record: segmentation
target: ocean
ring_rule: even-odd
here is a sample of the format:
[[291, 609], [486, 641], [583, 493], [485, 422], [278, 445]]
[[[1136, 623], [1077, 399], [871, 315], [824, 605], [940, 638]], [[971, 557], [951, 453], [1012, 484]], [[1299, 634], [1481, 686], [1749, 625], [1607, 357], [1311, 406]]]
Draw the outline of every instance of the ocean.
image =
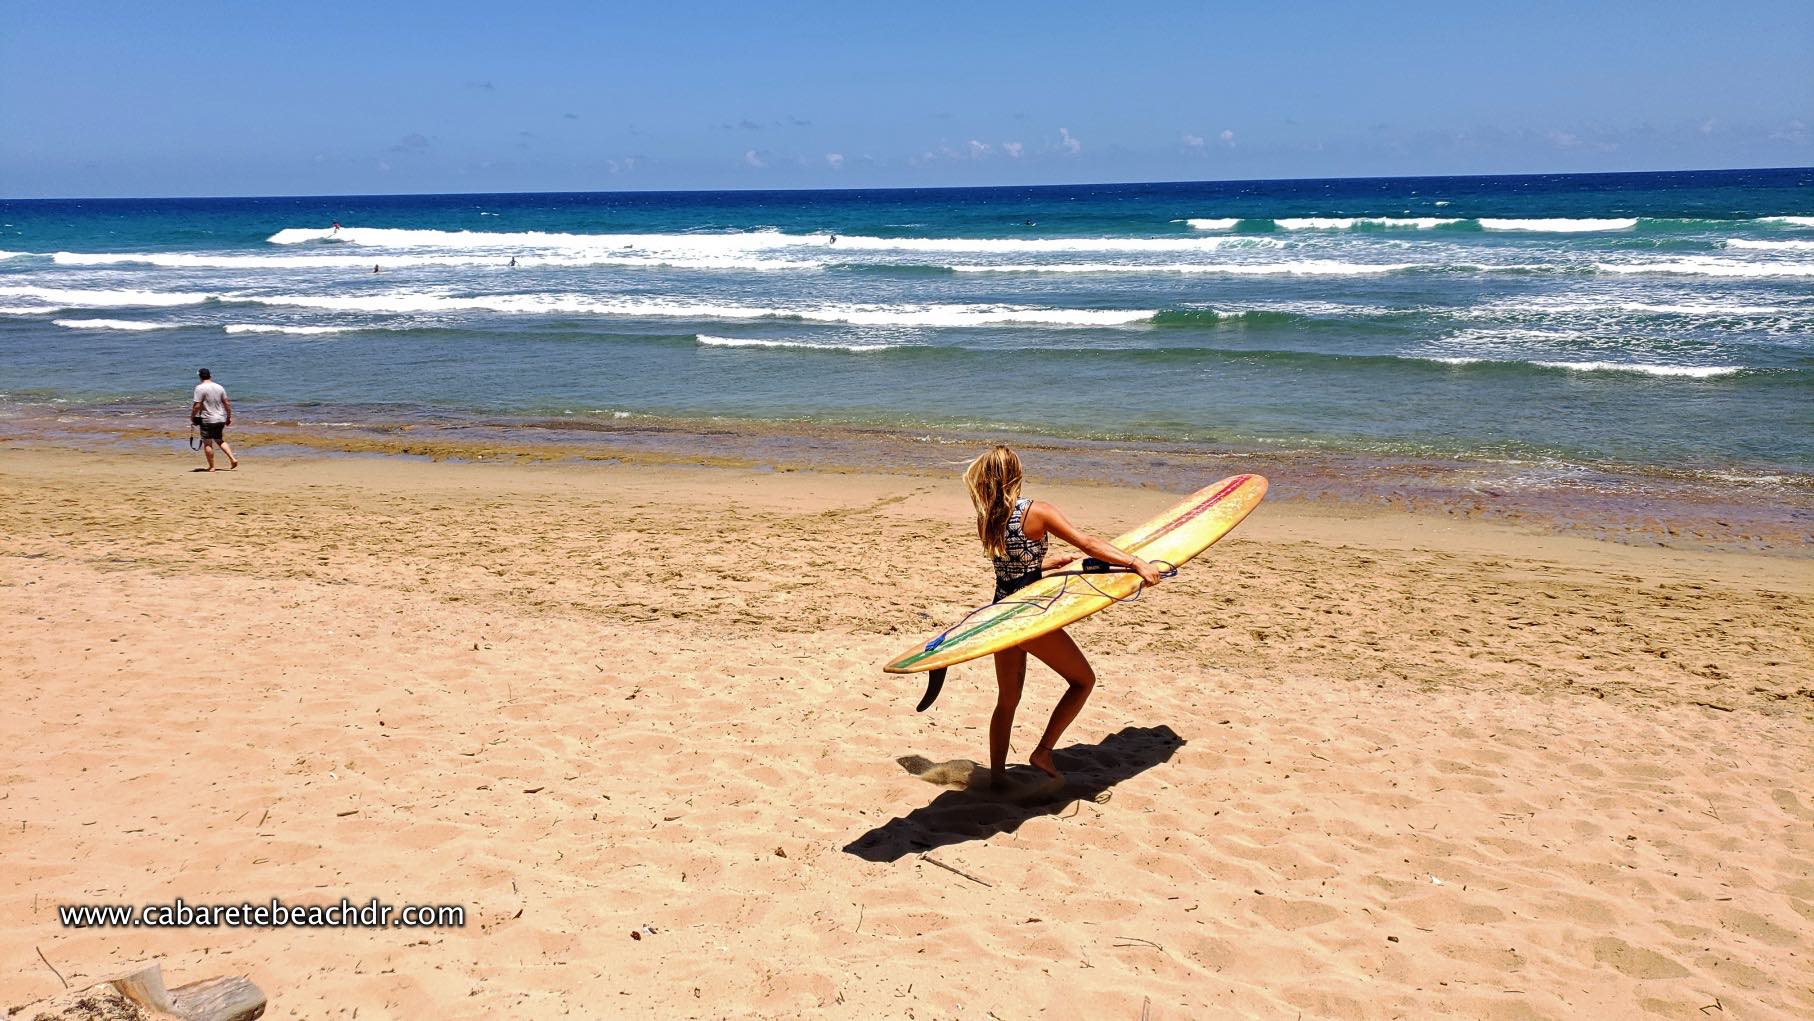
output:
[[1183, 449], [1333, 453], [1520, 466], [1503, 477], [1554, 479], [1581, 472], [1806, 489], [1814, 472], [1814, 169], [1713, 172], [1154, 184], [922, 190], [0, 201], [0, 425], [34, 417], [181, 420], [197, 366], [208, 365], [233, 395], [242, 423], [745, 421], [1026, 436]]

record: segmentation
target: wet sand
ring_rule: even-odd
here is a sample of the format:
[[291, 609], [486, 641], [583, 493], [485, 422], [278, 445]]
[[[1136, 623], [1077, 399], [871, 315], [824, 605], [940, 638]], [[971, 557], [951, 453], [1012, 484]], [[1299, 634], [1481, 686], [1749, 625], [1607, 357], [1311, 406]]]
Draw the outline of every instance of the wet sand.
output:
[[[1010, 437], [1015, 446], [1038, 460], [1047, 480], [1187, 492], [1259, 465], [1276, 480], [1269, 500], [1361, 511], [1387, 509], [1508, 524], [1647, 547], [1769, 553], [1814, 558], [1814, 474], [1693, 464], [1638, 465], [1497, 457], [1471, 459], [1305, 446], [1263, 446], [1024, 434]], [[356, 409], [264, 408], [237, 424], [233, 433], [244, 443], [281, 452], [417, 457], [438, 460], [690, 465], [951, 477], [980, 448], [1003, 437], [959, 429], [911, 429], [823, 422], [659, 417], [626, 414], [504, 418], [398, 408]], [[166, 408], [132, 404], [57, 406], [8, 405], [0, 434], [19, 440], [105, 450], [182, 450], [182, 424]]]
[[[507, 465], [270, 452], [243, 438], [244, 471], [203, 476], [171, 451], [13, 443], [0, 452], [0, 607], [10, 709], [0, 721], [0, 1006], [57, 992], [39, 950], [75, 985], [153, 955], [177, 981], [246, 972], [271, 995], [272, 1016], [390, 1018], [621, 1016], [1058, 1017], [1803, 1017], [1814, 1011], [1814, 789], [1806, 759], [1814, 741], [1814, 575], [1804, 558], [1602, 543], [1536, 526], [1309, 500], [1277, 500], [1142, 605], [1115, 608], [1073, 629], [1103, 679], [1057, 756], [1070, 784], [1053, 797], [985, 795], [956, 786], [983, 752], [993, 685], [987, 666], [959, 667], [933, 710], [916, 716], [917, 680], [882, 676], [879, 664], [988, 594], [956, 477], [752, 468], [733, 463], [580, 463], [508, 453]], [[439, 930], [61, 929], [56, 904], [339, 900], [466, 904], [466, 927]], [[1029, 490], [1107, 535], [1171, 502], [1156, 488], [1046, 484], [1032, 452]], [[1036, 671], [1021, 710], [1016, 755], [1024, 757], [1060, 682]]]

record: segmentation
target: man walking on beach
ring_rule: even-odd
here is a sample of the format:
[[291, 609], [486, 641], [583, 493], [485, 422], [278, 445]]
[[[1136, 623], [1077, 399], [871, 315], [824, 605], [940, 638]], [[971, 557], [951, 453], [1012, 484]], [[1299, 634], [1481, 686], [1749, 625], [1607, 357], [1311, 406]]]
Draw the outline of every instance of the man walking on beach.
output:
[[229, 470], [236, 469], [239, 463], [224, 438], [225, 428], [231, 424], [232, 406], [223, 387], [212, 380], [210, 370], [202, 367], [198, 372], [200, 383], [195, 387], [190, 411], [192, 423], [199, 424], [209, 472], [216, 471], [214, 447], [218, 446], [229, 459]]

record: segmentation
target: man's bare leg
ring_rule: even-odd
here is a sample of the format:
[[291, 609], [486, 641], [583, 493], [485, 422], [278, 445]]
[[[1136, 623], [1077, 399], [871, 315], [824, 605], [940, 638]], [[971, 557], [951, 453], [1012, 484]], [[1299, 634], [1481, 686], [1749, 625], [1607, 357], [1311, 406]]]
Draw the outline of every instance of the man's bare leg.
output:
[[223, 439], [219, 444], [220, 449], [226, 454], [230, 461], [229, 470], [237, 469], [239, 463], [233, 453], [229, 445]]
[[208, 440], [203, 442], [203, 449], [207, 464], [207, 471], [212, 472], [216, 470], [215, 465], [214, 441]]

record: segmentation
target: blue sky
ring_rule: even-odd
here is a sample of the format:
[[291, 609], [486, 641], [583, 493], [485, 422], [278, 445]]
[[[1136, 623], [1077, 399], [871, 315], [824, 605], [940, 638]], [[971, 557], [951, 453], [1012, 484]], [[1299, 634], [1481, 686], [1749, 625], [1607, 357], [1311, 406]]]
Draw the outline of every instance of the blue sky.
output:
[[1704, 168], [1814, 164], [1814, 3], [1123, 3], [539, 3], [532, 0], [259, 4], [7, 0], [0, 17], [0, 195], [16, 197], [905, 186]]

